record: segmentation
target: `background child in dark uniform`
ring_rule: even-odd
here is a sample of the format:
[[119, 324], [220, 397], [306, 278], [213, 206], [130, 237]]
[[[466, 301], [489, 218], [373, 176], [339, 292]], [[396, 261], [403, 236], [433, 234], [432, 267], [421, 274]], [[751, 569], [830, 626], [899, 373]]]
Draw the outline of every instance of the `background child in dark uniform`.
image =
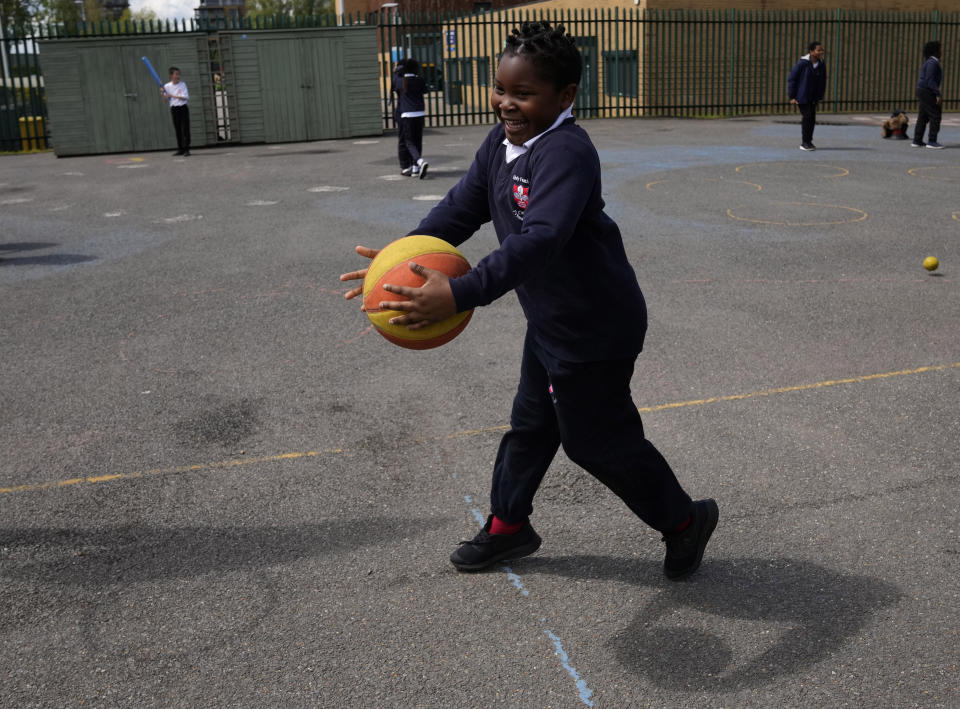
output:
[[[939, 41], [929, 41], [924, 47], [924, 62], [921, 69], [916, 90], [916, 94], [919, 102], [919, 108], [912, 147], [925, 147], [933, 149], [939, 149], [943, 147], [938, 141], [938, 136], [942, 112], [942, 101], [940, 91], [940, 86], [942, 79], [942, 68], [940, 64], [941, 45]], [[929, 135], [928, 142], [924, 145], [923, 138], [929, 122]]]
[[811, 41], [808, 46], [808, 54], [802, 57], [793, 67], [788, 77], [788, 96], [792, 104], [797, 105], [802, 115], [801, 126], [802, 140], [800, 150], [811, 151], [816, 149], [812, 142], [816, 119], [817, 104], [824, 99], [826, 84], [826, 69], [823, 59], [825, 50], [819, 41]]
[[427, 85], [420, 75], [420, 64], [414, 59], [401, 60], [402, 68], [394, 83], [394, 90], [397, 94], [398, 138], [398, 153], [402, 174], [423, 179], [427, 175], [428, 164], [422, 157], [422, 145], [425, 116], [425, 96], [427, 92]]
[[[427, 279], [421, 288], [386, 286], [389, 291], [411, 300], [384, 303], [380, 307], [401, 311], [391, 322], [417, 328], [492, 301], [514, 289], [528, 321], [519, 384], [510, 419], [511, 428], [502, 438], [494, 467], [490, 515], [481, 532], [454, 552], [450, 559], [459, 570], [477, 570], [502, 560], [526, 555], [538, 550], [541, 540], [529, 522], [534, 496], [558, 448], [617, 494], [645, 523], [662, 532], [667, 546], [664, 569], [670, 579], [680, 579], [696, 571], [719, 516], [714, 500], [691, 501], [664, 458], [645, 437], [640, 415], [630, 393], [630, 382], [648, 323], [644, 299], [626, 255], [618, 226], [603, 211], [599, 158], [587, 134], [576, 124], [571, 111], [581, 73], [581, 58], [572, 37], [546, 23], [533, 22], [513, 31], [499, 61], [491, 101], [499, 122], [483, 142], [467, 174], [411, 233], [434, 235], [456, 245], [468, 239], [483, 223], [493, 220], [500, 245], [457, 280], [415, 264], [410, 267]], [[362, 279], [365, 269], [341, 275], [341, 280]], [[357, 246], [357, 253], [372, 258], [377, 251]], [[354, 288], [345, 297], [354, 298], [362, 289]]]

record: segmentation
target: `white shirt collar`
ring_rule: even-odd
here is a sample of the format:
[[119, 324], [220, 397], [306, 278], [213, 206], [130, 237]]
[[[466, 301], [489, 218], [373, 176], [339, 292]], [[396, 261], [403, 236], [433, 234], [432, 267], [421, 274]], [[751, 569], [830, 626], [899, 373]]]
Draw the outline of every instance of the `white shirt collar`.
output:
[[505, 157], [506, 164], [509, 164], [522, 155], [526, 153], [535, 142], [544, 135], [557, 127], [567, 119], [572, 117], [572, 105], [561, 113], [552, 125], [548, 129], [537, 135], [520, 145], [514, 145], [505, 138], [502, 143], [506, 146]]

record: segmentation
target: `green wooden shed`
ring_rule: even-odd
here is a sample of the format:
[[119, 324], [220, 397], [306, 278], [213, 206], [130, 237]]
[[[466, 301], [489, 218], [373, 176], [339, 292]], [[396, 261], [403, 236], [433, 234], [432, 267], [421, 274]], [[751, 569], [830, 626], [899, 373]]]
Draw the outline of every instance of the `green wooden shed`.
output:
[[307, 141], [383, 134], [376, 27], [372, 26], [346, 26], [327, 28], [220, 32], [218, 36], [229, 107], [231, 140], [243, 143]]
[[159, 88], [140, 57], [147, 56], [164, 82], [168, 79], [168, 66], [178, 66], [190, 92], [190, 121], [193, 147], [217, 143], [217, 121], [210, 66], [210, 37], [204, 33], [175, 34], [47, 40], [39, 43], [44, 72], [50, 138], [56, 156], [176, 149], [176, 140], [169, 109], [160, 96]]

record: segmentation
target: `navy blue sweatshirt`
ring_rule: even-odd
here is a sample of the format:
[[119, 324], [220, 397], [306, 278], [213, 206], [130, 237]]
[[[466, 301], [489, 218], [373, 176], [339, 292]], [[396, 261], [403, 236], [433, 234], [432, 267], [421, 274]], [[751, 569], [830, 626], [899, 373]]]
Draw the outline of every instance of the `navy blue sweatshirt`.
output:
[[826, 86], [826, 74], [825, 63], [821, 60], [815, 68], [808, 53], [794, 65], [788, 77], [788, 98], [797, 100], [799, 104], [814, 104], [819, 102], [824, 98]]
[[398, 115], [410, 112], [422, 112], [426, 109], [424, 97], [427, 92], [427, 87], [423, 78], [418, 75], [409, 73], [402, 76], [398, 76], [394, 85], [394, 89], [398, 96], [398, 102], [397, 111]]
[[936, 57], [932, 57], [927, 58], [921, 68], [920, 74], [917, 86], [918, 89], [925, 89], [930, 91], [936, 95], [940, 94], [940, 86], [942, 79], [942, 69], [939, 61]]
[[458, 312], [485, 305], [515, 288], [531, 332], [539, 344], [560, 360], [579, 362], [634, 357], [641, 350], [647, 323], [645, 303], [634, 272], [627, 258], [618, 226], [603, 210], [599, 157], [588, 135], [571, 119], [538, 138], [529, 151], [507, 165], [505, 160], [504, 129], [500, 123], [492, 129], [480, 148], [468, 172], [412, 233], [436, 236], [458, 246], [492, 219], [500, 246], [477, 263], [466, 275], [450, 281]]

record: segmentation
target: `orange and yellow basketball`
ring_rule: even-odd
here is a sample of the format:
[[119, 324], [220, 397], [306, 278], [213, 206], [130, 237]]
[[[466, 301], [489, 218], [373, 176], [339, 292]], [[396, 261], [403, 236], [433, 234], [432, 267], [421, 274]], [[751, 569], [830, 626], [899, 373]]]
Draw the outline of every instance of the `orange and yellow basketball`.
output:
[[377, 331], [390, 342], [409, 349], [429, 349], [445, 344], [457, 336], [467, 325], [472, 315], [472, 310], [459, 313], [447, 319], [416, 330], [410, 330], [404, 325], [391, 325], [388, 320], [398, 315], [400, 311], [390, 310], [379, 310], [379, 304], [384, 301], [405, 300], [405, 297], [382, 289], [384, 284], [420, 287], [426, 280], [409, 269], [410, 260], [422, 266], [442, 272], [451, 277], [463, 275], [470, 270], [470, 264], [457, 248], [439, 238], [423, 235], [413, 235], [396, 240], [380, 251], [370, 264], [363, 284], [363, 300], [367, 315]]

